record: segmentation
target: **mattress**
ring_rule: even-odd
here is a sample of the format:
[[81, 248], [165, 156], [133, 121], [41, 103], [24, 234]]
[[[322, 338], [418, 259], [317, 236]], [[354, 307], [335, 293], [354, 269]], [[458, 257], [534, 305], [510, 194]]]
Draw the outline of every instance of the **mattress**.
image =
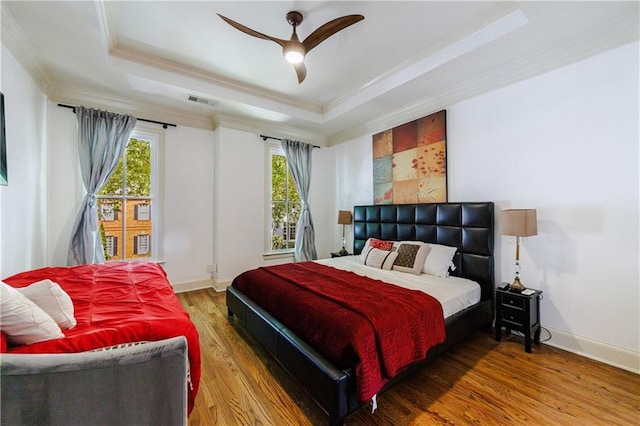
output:
[[392, 270], [388, 271], [370, 267], [361, 263], [358, 256], [344, 256], [335, 258], [316, 260], [318, 263], [353, 272], [360, 275], [380, 280], [406, 288], [421, 291], [430, 295], [435, 298], [441, 303], [445, 319], [479, 302], [481, 297], [481, 288], [479, 284], [471, 280], [452, 276], [445, 278], [424, 274], [417, 275]]

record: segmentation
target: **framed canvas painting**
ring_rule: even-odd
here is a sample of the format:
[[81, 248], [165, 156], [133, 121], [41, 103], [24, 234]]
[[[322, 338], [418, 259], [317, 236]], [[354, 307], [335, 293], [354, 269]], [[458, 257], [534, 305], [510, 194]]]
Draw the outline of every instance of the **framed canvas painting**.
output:
[[393, 204], [434, 203], [447, 202], [446, 109], [430, 115], [379, 133], [373, 136], [373, 180], [374, 204]]

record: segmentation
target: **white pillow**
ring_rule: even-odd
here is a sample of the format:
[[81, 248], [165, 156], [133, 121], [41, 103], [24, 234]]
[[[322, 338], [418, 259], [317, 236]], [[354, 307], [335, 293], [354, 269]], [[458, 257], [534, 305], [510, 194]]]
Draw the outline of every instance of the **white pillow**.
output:
[[359, 256], [359, 259], [360, 263], [364, 264], [367, 254], [369, 251], [371, 247], [370, 246], [371, 238], [370, 238], [366, 240], [361, 252]]
[[8, 342], [15, 345], [30, 344], [65, 337], [60, 328], [51, 317], [34, 303], [16, 289], [1, 281], [0, 290], [0, 328], [7, 336]]
[[429, 246], [424, 243], [416, 241], [417, 242], [401, 242], [398, 246], [397, 251], [398, 255], [392, 268], [402, 272], [406, 272], [418, 275], [421, 273], [427, 256], [430, 250]]
[[375, 268], [387, 270], [391, 270], [392, 267], [398, 255], [398, 252], [387, 251], [375, 248], [370, 248], [365, 255], [364, 264]]
[[62, 330], [70, 329], [76, 326], [77, 322], [74, 316], [74, 307], [71, 299], [67, 293], [56, 283], [46, 279], [17, 290], [19, 291], [43, 310], [55, 321]]
[[457, 249], [454, 247], [436, 244], [429, 244], [430, 249], [423, 266], [422, 271], [424, 273], [440, 277], [448, 277], [449, 273], [449, 268], [455, 268], [455, 267], [452, 261]]

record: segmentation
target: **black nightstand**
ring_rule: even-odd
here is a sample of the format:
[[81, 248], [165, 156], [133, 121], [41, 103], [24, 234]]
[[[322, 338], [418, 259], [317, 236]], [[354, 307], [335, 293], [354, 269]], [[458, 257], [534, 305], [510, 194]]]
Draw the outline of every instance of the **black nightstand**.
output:
[[332, 252], [331, 255], [332, 258], [345, 256], [349, 256], [353, 254], [350, 253], [344, 254], [340, 254], [340, 252]]
[[531, 353], [531, 336], [534, 335], [534, 341], [538, 346], [540, 343], [540, 301], [542, 297], [542, 291], [536, 290], [534, 294], [529, 295], [497, 289], [495, 289], [496, 301], [496, 320], [495, 324], [496, 336], [496, 340], [500, 341], [502, 337], [502, 327], [504, 326], [508, 334], [512, 330], [518, 331], [524, 334], [525, 342], [525, 349], [527, 353]]

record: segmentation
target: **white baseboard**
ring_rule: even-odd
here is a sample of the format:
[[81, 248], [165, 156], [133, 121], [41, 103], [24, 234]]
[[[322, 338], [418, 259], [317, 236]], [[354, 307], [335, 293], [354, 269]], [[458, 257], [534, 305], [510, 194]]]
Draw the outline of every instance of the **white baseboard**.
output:
[[221, 292], [226, 291], [226, 289], [230, 284], [231, 286], [232, 281], [220, 281], [214, 280], [214, 282], [213, 287], [216, 292]]
[[640, 374], [640, 353], [634, 352], [629, 350], [586, 338], [572, 335], [563, 331], [547, 327], [543, 327], [551, 332], [552, 338], [544, 343], [600, 362], [638, 374]]
[[215, 288], [213, 279], [202, 280], [189, 282], [177, 283], [172, 283], [172, 286], [176, 294], [179, 293], [197, 290], [208, 288]]
[[231, 284], [231, 281], [219, 281], [212, 279], [206, 279], [197, 281], [177, 283], [171, 283], [175, 294], [208, 288], [213, 288], [217, 292], [221, 292], [225, 291], [227, 287]]

